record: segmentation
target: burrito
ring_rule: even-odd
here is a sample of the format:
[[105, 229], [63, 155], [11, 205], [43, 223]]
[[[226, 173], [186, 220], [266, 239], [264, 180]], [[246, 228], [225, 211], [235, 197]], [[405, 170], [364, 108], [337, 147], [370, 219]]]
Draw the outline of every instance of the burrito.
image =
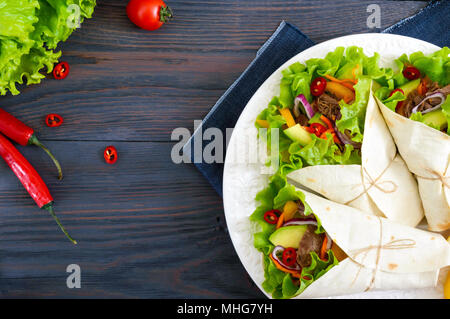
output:
[[274, 129], [278, 129], [279, 136], [278, 153], [278, 161], [274, 162], [272, 153], [270, 165], [277, 164], [279, 174], [287, 176], [290, 182], [313, 191], [331, 200], [357, 208], [375, 215], [385, 217], [410, 226], [416, 226], [423, 218], [423, 209], [418, 192], [417, 183], [397, 150], [389, 131], [371, 93], [372, 82], [377, 82], [378, 87], [387, 83], [394, 75], [392, 70], [378, 67], [379, 54], [368, 58], [359, 47], [338, 48], [335, 51], [328, 53], [324, 59], [311, 59], [302, 64], [298, 62], [293, 64], [284, 71], [280, 86], [280, 94], [272, 99], [267, 108], [258, 115], [255, 125], [260, 129], [267, 129], [267, 134], [259, 134], [266, 139], [269, 147], [273, 144], [272, 137]]
[[450, 229], [450, 172], [449, 168], [450, 156], [450, 65], [449, 48], [445, 47], [426, 57], [422, 52], [412, 53], [409, 57], [405, 54], [396, 60], [399, 69], [386, 86], [381, 86], [375, 90], [376, 101], [383, 115], [400, 153], [409, 167], [410, 171], [414, 173], [418, 181], [419, 189], [429, 229], [435, 231], [442, 231]]
[[333, 202], [307, 192], [303, 192], [288, 184], [285, 178], [279, 175], [273, 175], [267, 188], [258, 193], [256, 199], [261, 203], [250, 217], [251, 221], [257, 224], [259, 229], [254, 233], [254, 247], [262, 253], [262, 263], [252, 263], [257, 266], [252, 271], [264, 271], [264, 281], [260, 285], [271, 296], [278, 299], [324, 297], [357, 293], [373, 290], [407, 289], [433, 287], [437, 284], [440, 272], [450, 264], [450, 246], [442, 235], [399, 224], [382, 217], [371, 215], [351, 207]]

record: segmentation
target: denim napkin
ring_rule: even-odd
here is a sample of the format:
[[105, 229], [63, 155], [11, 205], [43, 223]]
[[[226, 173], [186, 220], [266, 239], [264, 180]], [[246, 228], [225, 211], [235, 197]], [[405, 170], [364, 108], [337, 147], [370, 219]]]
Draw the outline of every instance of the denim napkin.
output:
[[[223, 133], [223, 145], [227, 144], [226, 129], [234, 127], [242, 111], [250, 99], [266, 79], [284, 63], [292, 57], [315, 44], [297, 28], [284, 20], [273, 34], [258, 51], [255, 58], [247, 68], [222, 96], [203, 120], [201, 125], [195, 130], [193, 135], [182, 149], [184, 153], [211, 184], [221, 197], [222, 194], [223, 163], [207, 163], [201, 160], [196, 162], [194, 156], [195, 152], [201, 152], [210, 141], [203, 142], [202, 133], [209, 128], [219, 128]], [[450, 45], [450, 35], [448, 31], [450, 27], [450, 0], [431, 1], [426, 7], [416, 14], [399, 22], [383, 31], [381, 33], [390, 33], [408, 36], [420, 39], [442, 47]]]
[[450, 46], [450, 0], [441, 0], [439, 1], [432, 1], [423, 9], [416, 14], [399, 22], [396, 24], [382, 31], [382, 33], [389, 33], [407, 36], [423, 40], [434, 44], [440, 47], [446, 46]]

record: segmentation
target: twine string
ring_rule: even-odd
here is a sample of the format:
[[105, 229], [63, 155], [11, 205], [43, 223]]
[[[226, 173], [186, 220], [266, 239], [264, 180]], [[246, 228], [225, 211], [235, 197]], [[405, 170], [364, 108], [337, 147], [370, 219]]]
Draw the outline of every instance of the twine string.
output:
[[[388, 180], [379, 182], [381, 178], [392, 164], [394, 159], [391, 159], [390, 163], [387, 166], [381, 173], [378, 177], [374, 179], [369, 173], [365, 167], [362, 167], [362, 184], [364, 188], [362, 192], [354, 198], [344, 203], [346, 205], [356, 200], [365, 194], [367, 194], [370, 189], [374, 187], [383, 192], [387, 194], [396, 192], [399, 186], [392, 181]], [[367, 188], [364, 179], [364, 175], [366, 175], [368, 182], [369, 186]], [[389, 188], [387, 186], [383, 187], [382, 185], [390, 185], [393, 187]]]
[[375, 267], [373, 270], [371, 279], [369, 285], [364, 291], [368, 291], [373, 288], [378, 270], [381, 257], [382, 250], [393, 250], [410, 249], [416, 247], [416, 242], [412, 239], [396, 239], [384, 244], [382, 244], [383, 233], [382, 220], [380, 217], [376, 216], [379, 221], [380, 230], [379, 243], [378, 245], [372, 245], [356, 250], [351, 258], [349, 259], [360, 267], [360, 268], [356, 275], [355, 279], [352, 281], [352, 285], [355, 282], [362, 268], [369, 268], [354, 259], [359, 255], [363, 253], [365, 254], [362, 260], [363, 263], [365, 259], [370, 251], [376, 249], [376, 256]]

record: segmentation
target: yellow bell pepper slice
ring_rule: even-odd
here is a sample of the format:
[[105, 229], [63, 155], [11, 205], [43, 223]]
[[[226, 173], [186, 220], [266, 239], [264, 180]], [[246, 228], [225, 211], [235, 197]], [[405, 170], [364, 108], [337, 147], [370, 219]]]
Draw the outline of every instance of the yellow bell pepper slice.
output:
[[280, 113], [286, 121], [288, 127], [291, 127], [296, 125], [296, 123], [289, 108], [279, 108], [279, 111]]
[[295, 214], [298, 210], [298, 205], [293, 201], [287, 201], [284, 206], [283, 209], [284, 220], [287, 221], [293, 218]]
[[266, 120], [257, 119], [256, 122], [257, 124], [263, 128], [269, 128], [269, 126], [270, 126], [268, 121]]

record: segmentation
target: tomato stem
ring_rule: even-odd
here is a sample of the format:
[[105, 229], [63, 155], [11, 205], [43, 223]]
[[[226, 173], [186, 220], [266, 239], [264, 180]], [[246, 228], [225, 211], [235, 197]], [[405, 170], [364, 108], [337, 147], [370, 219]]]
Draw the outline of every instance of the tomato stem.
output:
[[168, 22], [169, 20], [173, 18], [173, 12], [170, 7], [166, 6], [167, 7], [161, 6], [160, 13], [160, 21], [164, 23]]
[[45, 151], [52, 160], [57, 168], [58, 172], [58, 179], [62, 181], [63, 175], [61, 166], [59, 162], [55, 157], [50, 151], [47, 147], [46, 147], [39, 141], [35, 135], [32, 135], [30, 138], [28, 143], [31, 145], [34, 145], [39, 147]]

